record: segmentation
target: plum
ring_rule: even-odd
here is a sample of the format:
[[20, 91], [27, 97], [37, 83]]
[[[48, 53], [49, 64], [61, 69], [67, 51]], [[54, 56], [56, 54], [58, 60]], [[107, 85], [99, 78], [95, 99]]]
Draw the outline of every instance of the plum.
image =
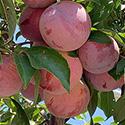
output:
[[70, 51], [75, 50], [81, 47], [87, 40], [89, 36], [91, 27], [91, 23], [90, 18], [83, 6], [75, 2], [71, 1], [61, 1], [60, 3], [49, 6], [43, 13], [40, 19], [39, 26], [41, 34], [46, 43], [51, 47], [58, 50], [63, 51]]
[[11, 96], [19, 92], [21, 89], [23, 85], [19, 75], [17, 71], [16, 66], [13, 59], [11, 55], [2, 55], [3, 61], [2, 65], [1, 63], [0, 66], [0, 97], [4, 98], [7, 97]]
[[[35, 85], [33, 84], [36, 84], [32, 82], [34, 81], [30, 82], [30, 83], [26, 89], [22, 89], [21, 91], [22, 95], [28, 99], [33, 101], [35, 97]], [[41, 98], [43, 98], [43, 90], [40, 86], [39, 88], [39, 93]]]
[[87, 86], [81, 82], [78, 82], [74, 88], [70, 90], [70, 93], [66, 93], [59, 95], [57, 95], [51, 94], [46, 91], [43, 92], [45, 103], [50, 113], [57, 117], [62, 118], [68, 118], [73, 117], [85, 111], [86, 111], [90, 98], [90, 94], [89, 90]]
[[35, 9], [28, 7], [26, 8], [25, 8], [20, 17], [19, 24], [22, 35], [27, 39], [28, 39], [32, 41], [38, 42], [43, 41], [43, 39], [40, 33], [39, 27], [39, 23], [40, 17], [42, 14], [44, 10], [45, 9]]
[[112, 38], [112, 43], [106, 44], [108, 43], [98, 43], [95, 41], [89, 40], [80, 48], [78, 54], [79, 52], [79, 57], [83, 66], [83, 68], [89, 72], [96, 74], [98, 74], [106, 72], [113, 68], [114, 66], [117, 62], [119, 58], [119, 48], [116, 41]]
[[91, 82], [95, 89], [101, 91], [102, 92], [106, 92], [111, 91], [115, 89], [119, 88], [125, 83], [124, 79], [124, 75], [118, 80], [116, 81], [112, 76], [108, 74], [108, 72], [103, 73], [99, 74], [95, 74], [85, 71], [85, 77]]

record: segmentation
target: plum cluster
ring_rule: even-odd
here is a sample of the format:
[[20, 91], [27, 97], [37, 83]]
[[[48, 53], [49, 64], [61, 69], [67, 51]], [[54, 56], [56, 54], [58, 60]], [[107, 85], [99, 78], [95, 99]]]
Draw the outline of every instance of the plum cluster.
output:
[[[58, 3], [57, 4], [56, 1], [50, 1], [44, 0], [44, 2], [40, 1], [37, 0], [37, 2], [29, 0], [24, 0], [24, 1], [27, 6], [22, 13], [20, 19], [19, 24], [22, 35], [27, 39], [34, 42], [33, 46], [48, 46], [55, 49], [64, 57], [68, 64], [70, 69], [70, 93], [67, 92], [62, 85], [58, 78], [57, 78], [51, 73], [44, 69], [40, 71], [42, 79], [40, 83], [39, 92], [41, 96], [41, 98], [43, 98], [48, 109], [52, 114], [58, 117], [65, 118], [72, 117], [79, 114], [87, 109], [88, 104], [90, 99], [90, 93], [88, 88], [85, 84], [80, 81], [81, 77], [82, 77], [83, 71], [82, 65], [80, 59], [77, 57], [73, 57], [69, 56], [68, 52], [74, 50], [79, 49], [87, 40], [90, 34], [91, 28], [91, 22], [90, 18], [88, 14], [83, 6], [77, 3], [70, 1], [62, 1]], [[22, 90], [22, 94], [26, 97], [32, 100], [34, 99], [34, 82], [32, 81], [28, 88], [26, 90]], [[28, 93], [32, 91], [32, 95]], [[53, 5], [51, 2], [55, 2]], [[48, 6], [48, 2], [49, 4], [51, 6]], [[46, 7], [45, 5], [46, 2]]]
[[[69, 66], [70, 72], [70, 94], [65, 90], [62, 85], [58, 78], [57, 78], [51, 73], [44, 69], [41, 69], [40, 72], [42, 78], [40, 82], [39, 91], [40, 96], [44, 100], [47, 107], [50, 112], [57, 117], [63, 118], [67, 118], [75, 116], [85, 111], [86, 111], [88, 105], [91, 97], [89, 90], [86, 84], [81, 81], [82, 75], [90, 81], [94, 88], [100, 91], [111, 91], [114, 89], [121, 87], [124, 83], [124, 78], [122, 77], [117, 81], [113, 79], [113, 77], [108, 74], [108, 71], [112, 69], [118, 61], [120, 53], [117, 43], [113, 38], [109, 37], [112, 42], [107, 44], [103, 44], [90, 39], [89, 38], [91, 30], [91, 20], [89, 15], [81, 4], [79, 4], [70, 0], [64, 0], [60, 2], [56, 2], [56, 0], [23, 0], [26, 6], [22, 13], [20, 17], [19, 24], [22, 35], [27, 39], [33, 42], [33, 46], [48, 46], [58, 51], [64, 58], [67, 62]], [[0, 91], [0, 97], [7, 97], [15, 94], [20, 91], [25, 97], [31, 100], [34, 100], [35, 83], [33, 79], [31, 80], [29, 85], [27, 89], [22, 89], [22, 83], [16, 69], [14, 62], [10, 56], [3, 56], [3, 63], [0, 67]], [[76, 50], [79, 57], [71, 57], [68, 52]], [[9, 76], [6, 80], [6, 75]]]

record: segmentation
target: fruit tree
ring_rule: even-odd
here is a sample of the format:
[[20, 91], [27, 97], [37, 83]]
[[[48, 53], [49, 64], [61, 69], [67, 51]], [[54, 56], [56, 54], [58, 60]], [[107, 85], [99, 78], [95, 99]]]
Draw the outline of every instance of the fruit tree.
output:
[[[125, 0], [0, 0], [0, 125], [67, 125], [72, 124], [71, 119], [83, 121], [82, 125], [101, 125], [106, 122], [107, 125], [125, 125], [125, 47]], [[99, 113], [95, 118], [96, 109], [101, 109], [107, 118], [103, 118]], [[112, 117], [113, 119], [110, 123], [106, 121]], [[87, 122], [85, 116], [89, 117]], [[80, 123], [75, 124], [79, 125]]]

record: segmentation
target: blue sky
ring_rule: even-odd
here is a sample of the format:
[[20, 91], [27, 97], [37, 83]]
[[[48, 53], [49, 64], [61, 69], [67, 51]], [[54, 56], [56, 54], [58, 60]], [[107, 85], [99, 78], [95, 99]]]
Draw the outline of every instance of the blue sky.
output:
[[[111, 117], [107, 120], [106, 120], [107, 118], [104, 113], [101, 109], [97, 108], [96, 112], [94, 113], [93, 118], [97, 116], [99, 116], [103, 117], [106, 121], [104, 122], [99, 123], [102, 125], [111, 125], [111, 122], [115, 121], [113, 119], [113, 117]], [[88, 113], [87, 112], [86, 117], [84, 120], [75, 120], [71, 118], [67, 123], [69, 123], [73, 125], [84, 125], [85, 123], [89, 123], [90, 119], [90, 117]]]

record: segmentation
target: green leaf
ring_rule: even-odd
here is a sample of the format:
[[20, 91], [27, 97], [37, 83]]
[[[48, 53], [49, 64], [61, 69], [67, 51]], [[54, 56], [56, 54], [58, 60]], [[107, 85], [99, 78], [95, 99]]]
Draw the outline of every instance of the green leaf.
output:
[[78, 55], [77, 51], [70, 51], [68, 54], [69, 56], [74, 57], [78, 57]]
[[91, 124], [93, 124], [93, 122], [92, 117], [97, 107], [98, 103], [98, 91], [95, 90], [91, 82], [88, 78], [84, 76], [83, 78], [82, 76], [82, 81], [87, 84], [88, 87], [90, 91], [91, 97], [88, 107], [88, 109], [91, 119]]
[[1, 34], [1, 30], [0, 32], [0, 47], [3, 48], [4, 43], [4, 39], [3, 41]]
[[[38, 114], [39, 115], [41, 110], [38, 108], [35, 109], [37, 110], [34, 110], [32, 118], [38, 118]], [[44, 108], [45, 108], [45, 107], [44, 106]], [[42, 114], [41, 113], [41, 115], [42, 115]]]
[[99, 116], [97, 116], [93, 118], [93, 122], [95, 123], [104, 122], [105, 121], [103, 117]]
[[106, 44], [111, 43], [112, 43], [112, 40], [107, 36], [108, 35], [104, 33], [99, 31], [92, 31], [90, 35], [90, 38], [89, 39], [93, 41], [95, 41], [99, 43], [108, 43]]
[[104, 111], [105, 115], [109, 118], [111, 115], [112, 117], [112, 111], [115, 101], [114, 95], [112, 91], [110, 92], [100, 92], [99, 95], [99, 99], [98, 106]]
[[15, 51], [14, 55], [14, 59], [18, 70], [21, 78], [24, 84], [24, 87], [27, 87], [34, 74], [36, 70], [32, 67], [27, 56], [23, 54], [17, 54]]
[[94, 6], [93, 11], [90, 12], [90, 16], [93, 24], [96, 25], [97, 23], [101, 23], [102, 21], [107, 20], [107, 22], [109, 18], [108, 18], [112, 11], [114, 4], [113, 6], [113, 2], [110, 2], [106, 0], [99, 0], [100, 2], [97, 1], [97, 0], [93, 0], [97, 2], [96, 3], [98, 2], [100, 4], [95, 4], [95, 8]]
[[101, 5], [101, 4], [100, 0], [89, 0], [99, 5]]
[[10, 39], [11, 39], [14, 33], [16, 26], [16, 14], [14, 5], [12, 0], [0, 0], [0, 8], [1, 6], [0, 12], [3, 13], [4, 13], [4, 18], [7, 22], [8, 26], [8, 30]]
[[123, 37], [119, 35], [121, 34], [119, 34], [115, 31], [111, 29], [103, 29], [105, 28], [99, 30], [105, 33], [110, 36], [111, 36], [120, 44], [122, 45], [120, 46], [124, 46], [125, 43], [121, 37]]
[[[0, 2], [0, 16], [4, 18], [4, 12], [1, 0]], [[1, 36], [1, 35], [0, 34], [0, 36]]]
[[16, 107], [17, 111], [16, 110], [16, 114], [12, 121], [11, 125], [30, 125], [28, 118], [25, 112], [19, 103], [13, 99], [11, 99]]
[[125, 43], [120, 36], [116, 33], [115, 32], [112, 36], [120, 43], [118, 44], [124, 45]]
[[24, 2], [21, 0], [17, 0], [15, 1], [19, 4], [23, 4]]
[[0, 64], [2, 64], [3, 63], [1, 51], [0, 53]]
[[41, 80], [41, 76], [39, 71], [36, 71], [35, 75], [34, 73], [35, 86], [35, 93], [34, 97], [35, 97], [34, 103], [37, 104], [37, 102], [39, 95], [39, 84]]
[[95, 5], [93, 2], [89, 2], [86, 8], [86, 10], [88, 13], [92, 11]]
[[83, 125], [92, 125], [90, 123], [86, 123]]
[[121, 4], [121, 0], [115, 0], [113, 1], [115, 5], [116, 10]]
[[77, 120], [83, 120], [83, 116], [79, 115], [78, 115], [74, 118]]
[[94, 113], [97, 107], [98, 103], [98, 92], [97, 91], [93, 89], [93, 91], [91, 93], [91, 99], [88, 106], [88, 110], [90, 114], [91, 118]]
[[118, 123], [120, 124], [114, 124], [117, 125], [125, 125], [125, 120], [122, 121]]
[[12, 115], [13, 114], [9, 112], [5, 112], [5, 113], [0, 115], [0, 122], [5, 122], [11, 119]]
[[119, 125], [117, 123], [113, 122], [112, 121], [111, 125]]
[[4, 99], [4, 104], [7, 105], [7, 106], [15, 111], [15, 107], [13, 103], [10, 98], [6, 98], [8, 99]]
[[81, 3], [85, 1], [86, 0], [76, 0], [76, 2]]
[[70, 90], [70, 71], [67, 61], [55, 50], [51, 48], [39, 46], [40, 47], [36, 46], [38, 47], [26, 48], [25, 47], [25, 52], [27, 55], [29, 59], [32, 66], [36, 69], [41, 69], [43, 68], [54, 74], [61, 82], [65, 89], [68, 91]]
[[108, 72], [115, 80], [119, 80], [124, 73], [124, 72], [117, 73], [116, 70], [116, 66]]
[[28, 119], [32, 119], [33, 115], [33, 114], [36, 109], [35, 107], [27, 107], [29, 108], [25, 108], [25, 111], [27, 115]]
[[117, 75], [118, 74], [123, 72], [124, 75], [125, 63], [125, 59], [123, 58], [117, 63], [116, 70]]
[[123, 96], [119, 98], [117, 102], [115, 103], [113, 113], [114, 120], [117, 122], [121, 122], [121, 121], [125, 120], [125, 112], [124, 114], [125, 110], [125, 95], [123, 95]]
[[125, 33], [118, 33], [121, 37], [125, 38]]

